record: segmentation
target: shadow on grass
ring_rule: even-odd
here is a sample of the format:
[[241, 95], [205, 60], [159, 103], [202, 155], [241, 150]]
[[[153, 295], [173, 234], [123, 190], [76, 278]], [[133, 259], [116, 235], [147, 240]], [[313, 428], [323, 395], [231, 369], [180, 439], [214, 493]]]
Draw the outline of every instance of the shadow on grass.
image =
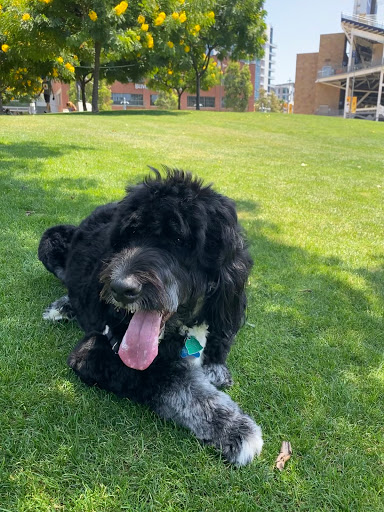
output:
[[[96, 113], [88, 112], [77, 112], [65, 113], [64, 115], [68, 115], [75, 116], [95, 116], [110, 117], [133, 116], [148, 116], [152, 117], [169, 116], [183, 116], [191, 114], [189, 111], [160, 110], [150, 110], [138, 109], [136, 110], [125, 110], [105, 111]], [[49, 114], [52, 115], [62, 115], [64, 114]]]
[[[184, 451], [186, 442], [193, 461], [199, 460], [200, 450], [185, 430], [165, 423], [140, 407], [82, 385], [65, 366], [66, 356], [77, 341], [78, 331], [73, 325], [51, 325], [42, 323], [40, 315], [46, 305], [62, 293], [62, 287], [37, 261], [36, 251], [39, 238], [45, 228], [55, 223], [50, 217], [71, 223], [83, 212], [90, 211], [99, 204], [86, 190], [97, 186], [96, 181], [87, 178], [75, 179], [59, 176], [44, 184], [39, 175], [44, 166], [43, 159], [70, 154], [79, 146], [68, 145], [55, 148], [21, 143], [4, 147], [6, 157], [0, 164], [0, 183], [6, 202], [1, 242], [6, 251], [0, 274], [7, 299], [4, 303], [5, 334], [2, 339], [5, 354], [0, 363], [7, 371], [0, 372], [10, 382], [3, 397], [2, 412], [7, 411], [6, 468], [10, 496], [18, 495], [22, 503], [27, 503], [32, 489], [44, 488], [53, 501], [60, 496], [78, 496], [80, 483], [87, 482], [92, 475], [92, 485], [127, 488], [126, 471], [114, 471], [129, 463], [131, 479], [150, 471], [153, 455], [164, 470], [176, 463], [182, 472], [183, 462], [169, 462], [169, 453]], [[365, 443], [369, 436], [373, 441], [382, 421], [382, 412], [374, 400], [383, 394], [384, 382], [377, 377], [382, 361], [383, 318], [371, 313], [375, 302], [383, 306], [382, 261], [375, 272], [347, 268], [338, 258], [322, 258], [302, 249], [276, 242], [267, 233], [278, 228], [266, 224], [258, 217], [260, 206], [251, 200], [237, 201], [240, 216], [245, 215], [249, 242], [255, 263], [249, 289], [248, 324], [240, 333], [229, 362], [238, 385], [230, 392], [246, 411], [263, 425], [266, 441], [262, 463], [268, 476], [283, 436], [291, 440], [300, 463], [295, 478], [303, 482], [314, 468], [321, 488], [330, 496], [333, 482], [326, 465], [354, 449], [360, 452], [363, 467], [380, 468], [378, 450], [369, 452]], [[343, 460], [343, 473], [336, 476], [345, 483], [352, 475], [357, 479], [361, 468], [353, 460]], [[110, 440], [121, 449], [108, 452], [113, 475], [109, 474], [103, 462], [103, 450], [96, 451], [100, 441], [108, 448]], [[357, 274], [367, 282], [369, 293], [351, 284], [346, 275], [351, 276]], [[194, 480], [213, 464], [206, 462], [206, 466], [187, 467]], [[28, 478], [17, 488], [20, 460]], [[339, 492], [336, 502], [346, 509], [348, 497]], [[378, 482], [368, 475], [367, 489], [375, 489]], [[23, 206], [35, 205], [36, 213], [27, 216]], [[270, 499], [274, 499], [277, 483], [270, 486]], [[148, 492], [156, 492], [156, 485], [149, 482]], [[123, 454], [129, 444], [131, 461]], [[67, 191], [72, 188], [75, 194], [71, 201]], [[241, 472], [233, 479], [241, 484]], [[55, 480], [51, 488], [43, 482]], [[43, 218], [39, 213], [39, 206], [45, 210]], [[142, 447], [153, 446], [153, 452]]]

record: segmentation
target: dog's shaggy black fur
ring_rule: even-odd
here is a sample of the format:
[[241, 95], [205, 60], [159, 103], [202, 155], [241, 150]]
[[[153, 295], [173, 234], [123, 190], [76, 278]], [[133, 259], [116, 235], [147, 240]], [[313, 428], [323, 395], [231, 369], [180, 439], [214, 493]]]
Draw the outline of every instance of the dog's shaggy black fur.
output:
[[[138, 185], [128, 188], [125, 199], [98, 208], [78, 226], [60, 225], [47, 229], [40, 242], [38, 254], [43, 264], [65, 284], [69, 294], [53, 303], [43, 315], [48, 319], [75, 318], [86, 334], [67, 358], [69, 365], [83, 381], [147, 405], [163, 417], [171, 419], [192, 430], [199, 439], [220, 449], [227, 460], [238, 465], [249, 463], [262, 447], [261, 429], [219, 388], [231, 385], [231, 376], [225, 364], [230, 347], [243, 321], [246, 302], [244, 289], [252, 262], [241, 231], [233, 202], [183, 171], [166, 169], [165, 178], [154, 168], [153, 173]], [[200, 342], [201, 357], [181, 357], [183, 346], [192, 336]]]

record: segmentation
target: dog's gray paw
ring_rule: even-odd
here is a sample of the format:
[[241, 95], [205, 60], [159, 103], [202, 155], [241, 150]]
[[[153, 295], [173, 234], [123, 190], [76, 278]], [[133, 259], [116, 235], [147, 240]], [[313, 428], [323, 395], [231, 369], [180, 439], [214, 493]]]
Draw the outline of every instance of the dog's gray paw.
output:
[[263, 444], [262, 433], [261, 429], [249, 416], [242, 414], [234, 420], [230, 428], [226, 433], [224, 438], [220, 442], [220, 447], [225, 458], [231, 463], [238, 466], [243, 466], [252, 462], [254, 457], [260, 455]]
[[75, 316], [73, 312], [69, 297], [66, 295], [53, 302], [50, 306], [49, 305], [43, 313], [43, 319], [49, 321], [72, 320]]
[[205, 375], [212, 384], [218, 388], [225, 388], [229, 387], [233, 385], [233, 380], [229, 370], [225, 365], [221, 364], [209, 364], [201, 366]]

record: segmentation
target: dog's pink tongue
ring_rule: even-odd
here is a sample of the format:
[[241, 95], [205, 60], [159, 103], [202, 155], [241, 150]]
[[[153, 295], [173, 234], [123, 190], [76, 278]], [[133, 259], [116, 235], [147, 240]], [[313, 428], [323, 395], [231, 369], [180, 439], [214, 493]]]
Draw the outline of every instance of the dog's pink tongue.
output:
[[139, 370], [146, 370], [158, 354], [158, 343], [162, 316], [157, 311], [137, 311], [133, 316], [126, 332], [121, 342], [118, 354], [126, 366]]

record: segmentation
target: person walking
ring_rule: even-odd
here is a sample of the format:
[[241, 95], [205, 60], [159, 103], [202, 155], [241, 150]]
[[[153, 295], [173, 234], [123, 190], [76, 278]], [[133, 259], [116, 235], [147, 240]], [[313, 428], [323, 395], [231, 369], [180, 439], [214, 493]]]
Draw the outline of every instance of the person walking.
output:
[[42, 82], [42, 88], [41, 92], [43, 92], [44, 98], [46, 105], [46, 111], [43, 112], [45, 113], [50, 113], [51, 111], [51, 107], [50, 103], [52, 90], [52, 87], [50, 78], [46, 77]]

